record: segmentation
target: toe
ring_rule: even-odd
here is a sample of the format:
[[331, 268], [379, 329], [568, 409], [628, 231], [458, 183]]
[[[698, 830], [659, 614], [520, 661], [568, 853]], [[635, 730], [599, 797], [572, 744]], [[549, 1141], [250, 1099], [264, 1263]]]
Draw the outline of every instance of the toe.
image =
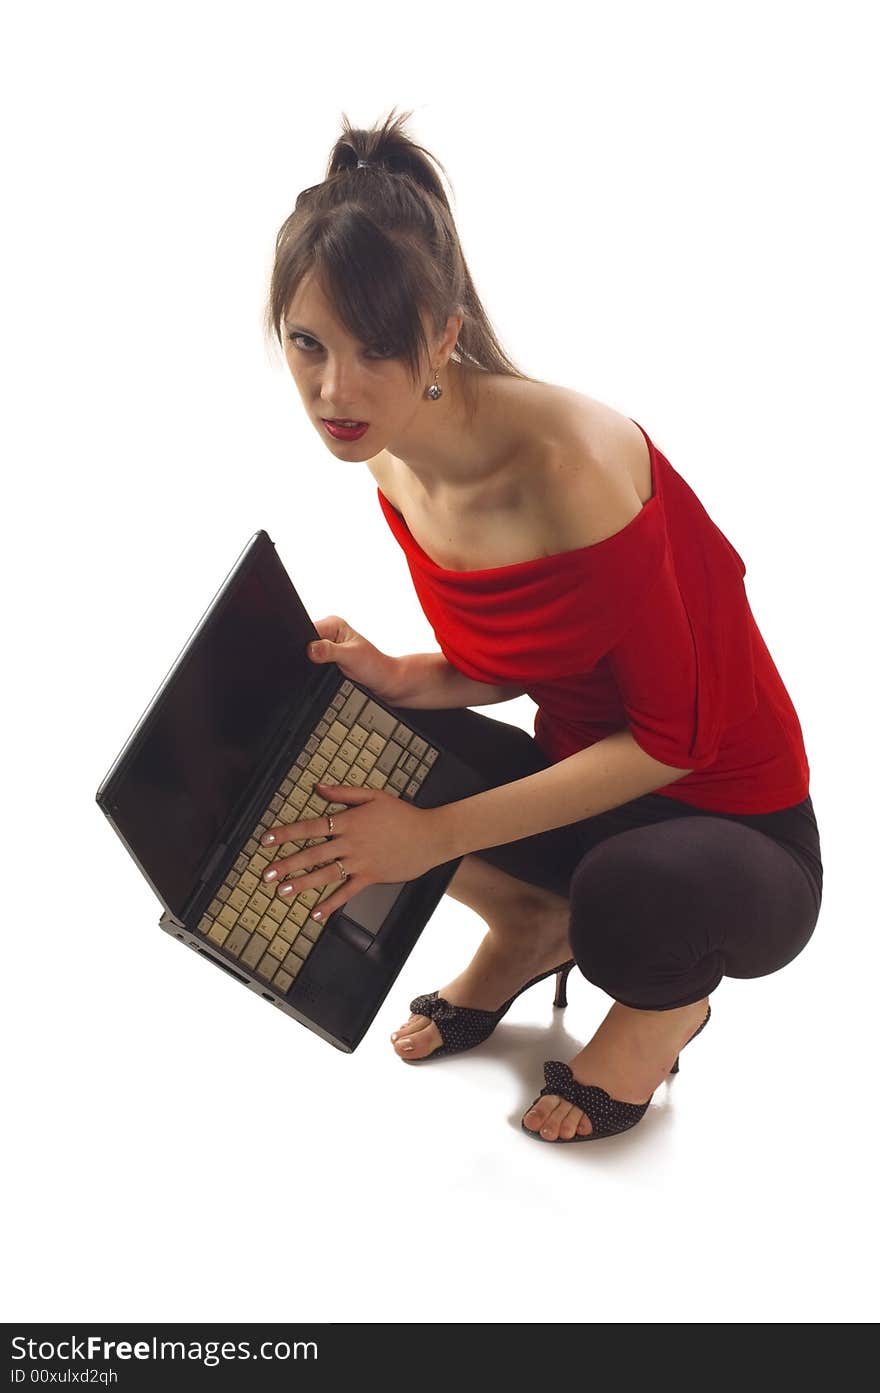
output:
[[392, 1033], [390, 1038], [393, 1044], [397, 1040], [424, 1028], [429, 1024], [429, 1018], [422, 1015], [412, 1014], [408, 1020]]
[[567, 1113], [563, 1116], [559, 1125], [559, 1130], [558, 1135], [560, 1140], [570, 1140], [577, 1132], [579, 1122], [584, 1116], [581, 1110], [574, 1106], [569, 1106]]
[[524, 1125], [528, 1130], [538, 1132], [542, 1130], [546, 1120], [553, 1111], [557, 1099], [546, 1095], [538, 1098], [522, 1119]]
[[549, 1095], [555, 1106], [545, 1118], [541, 1129], [541, 1136], [548, 1140], [554, 1141], [558, 1139], [561, 1125], [571, 1108], [569, 1103], [554, 1096]]
[[543, 1095], [523, 1117], [523, 1123], [528, 1130], [539, 1132], [544, 1139], [550, 1141], [569, 1141], [576, 1135], [588, 1135], [592, 1130], [592, 1124], [582, 1110], [553, 1095]]
[[399, 1034], [397, 1039], [394, 1043], [394, 1049], [403, 1060], [411, 1060], [423, 1058], [432, 1053], [443, 1043], [442, 1038], [436, 1025], [429, 1021], [426, 1026], [414, 1029], [405, 1034]]

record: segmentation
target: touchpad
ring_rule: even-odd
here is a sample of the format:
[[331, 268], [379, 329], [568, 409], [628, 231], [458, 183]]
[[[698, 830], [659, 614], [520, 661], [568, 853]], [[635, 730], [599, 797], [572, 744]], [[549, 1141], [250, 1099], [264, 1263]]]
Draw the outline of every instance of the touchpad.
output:
[[355, 895], [342, 906], [340, 912], [373, 937], [380, 931], [407, 882], [399, 883], [376, 883], [367, 887]]

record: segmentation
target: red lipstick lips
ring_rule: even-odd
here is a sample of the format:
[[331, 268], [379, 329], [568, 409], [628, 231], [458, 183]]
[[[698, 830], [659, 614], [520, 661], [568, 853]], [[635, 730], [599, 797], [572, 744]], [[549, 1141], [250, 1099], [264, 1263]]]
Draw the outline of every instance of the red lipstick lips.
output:
[[330, 435], [334, 438], [346, 441], [351, 441], [359, 438], [365, 433], [369, 426], [369, 422], [362, 422], [354, 426], [345, 426], [336, 421], [322, 418], [322, 422]]

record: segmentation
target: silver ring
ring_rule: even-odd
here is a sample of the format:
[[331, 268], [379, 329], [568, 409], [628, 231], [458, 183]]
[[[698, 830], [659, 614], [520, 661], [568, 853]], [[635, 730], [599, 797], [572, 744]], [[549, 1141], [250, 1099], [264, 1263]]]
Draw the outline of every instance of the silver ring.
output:
[[333, 835], [334, 829], [334, 825], [332, 815], [327, 814], [329, 830], [329, 835]]
[[343, 882], [348, 878], [348, 873], [342, 864], [338, 859], [335, 859], [335, 863], [340, 871], [340, 877]]

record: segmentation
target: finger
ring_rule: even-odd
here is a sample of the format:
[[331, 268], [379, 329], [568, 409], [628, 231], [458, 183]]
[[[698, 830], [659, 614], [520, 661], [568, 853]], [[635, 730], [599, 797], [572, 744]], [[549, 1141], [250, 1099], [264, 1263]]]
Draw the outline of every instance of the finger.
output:
[[348, 877], [345, 883], [346, 888], [329, 896], [311, 911], [310, 918], [323, 923], [337, 908], [342, 906], [357, 893], [357, 889], [352, 889], [352, 878]]
[[[302, 880], [303, 874], [317, 874], [320, 870], [327, 869], [329, 873], [322, 881], [311, 880], [308, 885], [321, 884], [333, 878], [336, 858], [332, 853], [336, 851], [338, 843], [334, 838], [333, 843], [314, 844], [286, 857], [278, 857], [262, 872], [262, 880], [267, 884], [295, 875], [298, 881]], [[338, 853], [341, 860], [344, 848]]]
[[314, 786], [320, 796], [332, 801], [348, 803], [356, 805], [369, 801], [375, 797], [377, 790], [353, 785], [334, 785], [318, 783]]
[[[329, 836], [328, 814], [324, 813], [317, 817], [304, 819], [290, 825], [274, 825], [262, 834], [260, 840], [263, 846], [281, 845], [286, 841], [323, 840]], [[339, 802], [347, 801], [354, 805], [371, 801], [376, 795], [378, 791], [374, 789], [365, 789], [347, 785], [341, 786], [315, 784], [314, 789], [329, 802]], [[341, 827], [334, 825], [334, 835], [341, 831]], [[338, 795], [348, 795], [346, 799]]]
[[312, 844], [286, 856], [278, 854], [267, 866], [260, 877], [266, 886], [295, 872], [314, 871], [318, 866], [333, 865], [334, 855], [338, 844], [335, 838], [332, 843], [328, 841]]
[[[303, 850], [307, 849], [305, 843], [311, 844], [327, 840], [330, 834], [327, 814], [323, 814], [319, 817], [301, 820], [294, 824], [273, 826], [261, 835], [260, 842], [263, 847], [282, 846], [286, 843], [295, 843]], [[338, 835], [342, 829], [334, 822], [334, 835]]]

